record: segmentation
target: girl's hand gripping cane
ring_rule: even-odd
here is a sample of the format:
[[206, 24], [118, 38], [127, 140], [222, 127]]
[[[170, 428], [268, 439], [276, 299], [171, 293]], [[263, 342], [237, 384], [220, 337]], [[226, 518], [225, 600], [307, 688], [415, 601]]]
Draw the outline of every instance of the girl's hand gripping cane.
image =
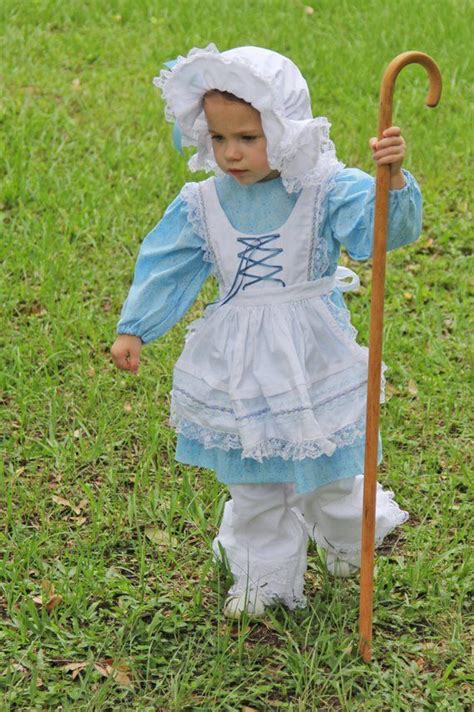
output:
[[[375, 516], [376, 478], [382, 350], [382, 341], [385, 271], [389, 191], [391, 175], [390, 165], [377, 165], [372, 282], [372, 292], [370, 326], [365, 458], [360, 587], [359, 650], [365, 662], [370, 661], [372, 654], [373, 572], [375, 537]], [[426, 104], [430, 107], [434, 107], [438, 104], [441, 94], [441, 77], [439, 69], [431, 57], [421, 52], [410, 51], [398, 55], [388, 66], [383, 76], [380, 93], [380, 104], [378, 134], [379, 139], [383, 137], [383, 132], [391, 126], [392, 116], [392, 103], [395, 81], [402, 68], [411, 63], [421, 64], [427, 71], [430, 85]]]

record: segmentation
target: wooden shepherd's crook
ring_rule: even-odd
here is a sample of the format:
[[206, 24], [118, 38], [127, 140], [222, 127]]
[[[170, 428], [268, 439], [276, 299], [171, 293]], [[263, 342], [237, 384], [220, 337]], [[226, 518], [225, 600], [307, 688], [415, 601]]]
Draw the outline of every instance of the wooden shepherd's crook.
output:
[[[376, 477], [379, 423], [379, 411], [382, 353], [382, 341], [386, 251], [390, 179], [390, 165], [377, 166], [372, 277], [372, 290], [370, 326], [365, 458], [360, 587], [359, 640], [359, 650], [365, 662], [371, 661], [372, 651], [373, 574], [375, 539]], [[409, 64], [416, 63], [421, 64], [427, 71], [430, 85], [426, 105], [433, 108], [438, 104], [441, 94], [441, 75], [438, 67], [431, 57], [421, 52], [409, 51], [398, 55], [388, 66], [381, 82], [378, 139], [383, 137], [383, 131], [392, 125], [392, 104], [395, 81], [402, 68]]]

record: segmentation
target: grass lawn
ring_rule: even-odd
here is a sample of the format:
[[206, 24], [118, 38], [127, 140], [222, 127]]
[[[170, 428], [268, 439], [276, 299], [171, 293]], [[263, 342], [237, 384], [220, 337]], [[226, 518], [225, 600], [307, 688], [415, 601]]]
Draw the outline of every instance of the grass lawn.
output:
[[[326, 710], [469, 710], [469, 587], [473, 574], [468, 562], [469, 380], [468, 366], [470, 233], [468, 205], [469, 95], [467, 51], [472, 4], [461, 0], [353, 0], [281, 1], [133, 0], [3, 0], [1, 6], [2, 80], [1, 293], [2, 312], [0, 518], [0, 710], [213, 710]], [[388, 256], [384, 349], [390, 397], [382, 412], [384, 459], [379, 475], [412, 517], [377, 558], [374, 663], [365, 666], [357, 655], [358, 580], [333, 580], [327, 575], [317, 550], [311, 549], [307, 578], [308, 608], [291, 615], [278, 607], [260, 623], [230, 624], [219, 613], [230, 577], [210, 560], [210, 548], [227, 494], [211, 473], [174, 463], [174, 434], [167, 425], [172, 366], [182, 347], [185, 326], [216, 293], [211, 280], [185, 320], [145, 350], [139, 377], [116, 371], [108, 358], [120, 306], [127, 293], [139, 244], [190, 175], [172, 144], [159, 95], [150, 82], [164, 61], [212, 41], [221, 49], [246, 44], [264, 45], [289, 55], [300, 66], [312, 90], [314, 113], [329, 116], [339, 156], [346, 164], [373, 171], [366, 142], [376, 128], [379, 83], [384, 66], [397, 54], [410, 48], [428, 52], [439, 63], [445, 84], [441, 105], [435, 110], [425, 109], [426, 75], [420, 67], [405, 68], [397, 83], [393, 117], [408, 141], [407, 167], [420, 181], [425, 201], [423, 234], [417, 242]], [[370, 263], [348, 263], [362, 275], [363, 291], [348, 298], [361, 343], [367, 342]]]

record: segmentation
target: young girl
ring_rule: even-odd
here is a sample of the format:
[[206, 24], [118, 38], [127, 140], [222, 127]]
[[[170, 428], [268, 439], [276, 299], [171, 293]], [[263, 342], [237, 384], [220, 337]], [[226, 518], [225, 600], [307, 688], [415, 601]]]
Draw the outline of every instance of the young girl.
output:
[[[214, 470], [218, 479], [229, 487], [230, 495], [213, 549], [216, 557], [226, 555], [235, 579], [223, 609], [226, 616], [259, 615], [276, 600], [291, 608], [305, 605], [303, 589], [308, 536], [327, 551], [326, 566], [333, 576], [349, 576], [359, 571], [368, 350], [358, 344], [341, 292], [354, 290], [360, 282], [353, 271], [337, 266], [341, 244], [356, 261], [370, 258], [373, 229], [374, 178], [356, 169], [345, 169], [337, 159], [325, 117], [312, 118], [308, 87], [298, 68], [286, 57], [264, 48], [242, 47], [220, 53], [213, 44], [171, 62], [154, 82], [162, 89], [167, 114], [183, 144], [198, 148], [188, 166], [217, 173], [201, 183], [187, 183], [142, 244], [132, 285], [120, 317], [112, 357], [117, 367], [136, 373], [142, 346], [167, 332], [189, 310], [209, 273], [216, 275], [220, 295], [189, 328], [184, 349], [174, 368], [171, 420], [177, 432], [177, 461]], [[417, 239], [421, 222], [421, 196], [414, 178], [401, 168], [406, 143], [394, 126], [370, 143], [375, 163], [391, 165], [389, 250]], [[376, 544], [408, 516], [379, 485], [377, 496]]]

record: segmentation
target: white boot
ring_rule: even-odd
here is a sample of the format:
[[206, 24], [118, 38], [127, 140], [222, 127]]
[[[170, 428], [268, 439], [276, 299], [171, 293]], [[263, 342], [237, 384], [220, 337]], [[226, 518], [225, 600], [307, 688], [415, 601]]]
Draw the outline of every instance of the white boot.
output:
[[257, 589], [243, 592], [228, 596], [223, 609], [223, 613], [225, 617], [236, 620], [240, 619], [245, 611], [249, 617], [260, 617], [264, 615], [266, 605], [264, 597], [260, 594]]
[[326, 567], [329, 574], [335, 577], [350, 577], [358, 574], [360, 568], [357, 564], [346, 561], [337, 557], [336, 553], [327, 552]]

